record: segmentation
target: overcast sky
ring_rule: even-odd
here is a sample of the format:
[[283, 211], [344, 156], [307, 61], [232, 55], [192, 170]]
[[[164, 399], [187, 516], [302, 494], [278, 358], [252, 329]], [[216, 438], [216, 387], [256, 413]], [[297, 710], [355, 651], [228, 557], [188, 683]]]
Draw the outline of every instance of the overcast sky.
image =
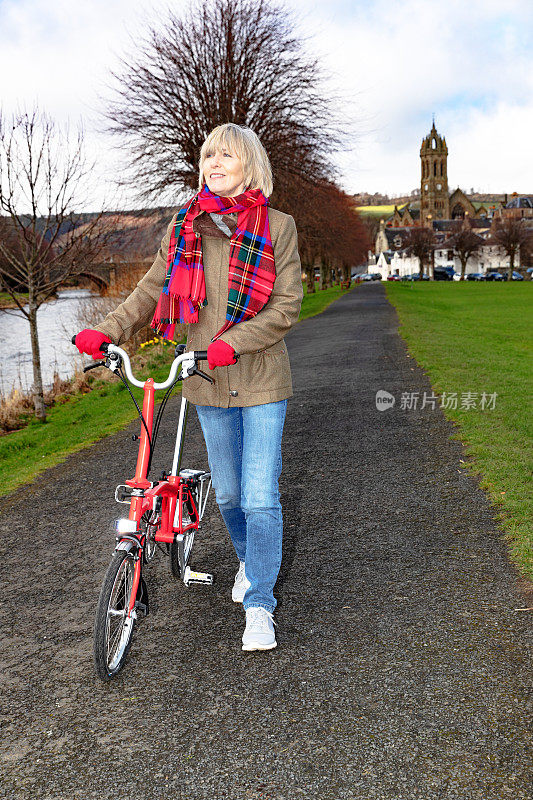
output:
[[[459, 186], [464, 190], [533, 193], [533, 162], [531, 151], [533, 124], [533, 2], [529, 0], [346, 0], [286, 0], [298, 15], [298, 30], [312, 38], [306, 46], [321, 56], [334, 90], [343, 93], [349, 118], [354, 120], [353, 149], [338, 156], [345, 191], [403, 193], [419, 187], [419, 151], [421, 140], [430, 130], [434, 112], [438, 131], [446, 137], [449, 150], [448, 169], [450, 191]], [[84, 122], [89, 153], [97, 159], [93, 204], [106, 194], [105, 182], [115, 172], [117, 161], [98, 129], [104, 98], [109, 95], [110, 70], [118, 67], [118, 58], [131, 52], [130, 33], [134, 38], [164, 16], [166, 8], [183, 9], [183, 0], [15, 0], [0, 0], [0, 46], [1, 106], [8, 112], [25, 103], [28, 107], [36, 100], [59, 121]], [[127, 207], [131, 198], [124, 196], [118, 205]]]

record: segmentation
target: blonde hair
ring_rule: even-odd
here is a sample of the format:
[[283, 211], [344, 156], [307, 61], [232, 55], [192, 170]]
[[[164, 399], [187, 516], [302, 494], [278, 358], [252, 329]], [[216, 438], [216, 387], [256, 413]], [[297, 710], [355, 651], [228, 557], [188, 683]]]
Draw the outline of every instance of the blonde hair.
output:
[[201, 147], [199, 165], [199, 191], [204, 185], [203, 168], [206, 156], [211, 151], [227, 149], [231, 153], [236, 153], [242, 162], [245, 189], [259, 189], [267, 198], [272, 194], [273, 188], [272, 170], [268, 156], [258, 137], [250, 128], [232, 123], [226, 123], [216, 127], [208, 136]]

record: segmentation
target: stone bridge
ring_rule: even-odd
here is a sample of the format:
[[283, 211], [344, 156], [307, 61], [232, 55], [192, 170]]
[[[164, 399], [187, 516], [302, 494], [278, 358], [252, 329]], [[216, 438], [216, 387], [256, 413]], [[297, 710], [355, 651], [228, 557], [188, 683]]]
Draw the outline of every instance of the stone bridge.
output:
[[127, 262], [103, 262], [99, 264], [92, 264], [88, 269], [78, 273], [78, 278], [83, 278], [89, 281], [104, 293], [114, 286], [130, 273], [136, 273], [142, 270], [147, 271], [152, 264], [148, 261], [129, 261]]

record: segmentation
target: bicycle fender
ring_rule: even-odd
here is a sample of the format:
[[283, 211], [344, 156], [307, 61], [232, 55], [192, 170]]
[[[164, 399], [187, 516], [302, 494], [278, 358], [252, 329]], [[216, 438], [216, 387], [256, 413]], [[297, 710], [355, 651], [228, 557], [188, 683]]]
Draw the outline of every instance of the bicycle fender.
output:
[[124, 551], [129, 552], [133, 549], [136, 549], [138, 546], [138, 542], [127, 539], [123, 539], [115, 546], [115, 551]]

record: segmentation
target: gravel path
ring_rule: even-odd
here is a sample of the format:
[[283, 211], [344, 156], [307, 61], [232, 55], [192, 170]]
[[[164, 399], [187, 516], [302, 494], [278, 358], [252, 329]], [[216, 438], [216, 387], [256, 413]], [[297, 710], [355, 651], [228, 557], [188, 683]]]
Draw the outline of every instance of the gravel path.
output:
[[[2, 670], [1, 798], [27, 800], [164, 800], [415, 800], [532, 800], [529, 614], [513, 610], [531, 604], [510, 564], [490, 505], [474, 479], [461, 469], [462, 444], [450, 439], [454, 429], [438, 409], [376, 411], [375, 391], [430, 391], [428, 379], [409, 357], [397, 330], [397, 317], [381, 285], [363, 285], [342, 297], [320, 315], [298, 324], [288, 338], [296, 394], [289, 404], [284, 437], [282, 491], [285, 524], [283, 565], [277, 588], [278, 649], [265, 653], [242, 653], [240, 646], [244, 616], [229, 596], [237, 563], [214, 501], [193, 557], [193, 567], [216, 572], [216, 585], [186, 588], [172, 580], [165, 559], [157, 558], [146, 574], [154, 613], [139, 625], [126, 668], [112, 683], [103, 685], [92, 674], [92, 626], [96, 597], [114, 542], [109, 522], [119, 515], [112, 491], [134, 462], [136, 425], [74, 456], [2, 502]], [[195, 410], [190, 413], [187, 466], [208, 466]], [[161, 435], [157, 471], [170, 463], [177, 405], [174, 400]]]

